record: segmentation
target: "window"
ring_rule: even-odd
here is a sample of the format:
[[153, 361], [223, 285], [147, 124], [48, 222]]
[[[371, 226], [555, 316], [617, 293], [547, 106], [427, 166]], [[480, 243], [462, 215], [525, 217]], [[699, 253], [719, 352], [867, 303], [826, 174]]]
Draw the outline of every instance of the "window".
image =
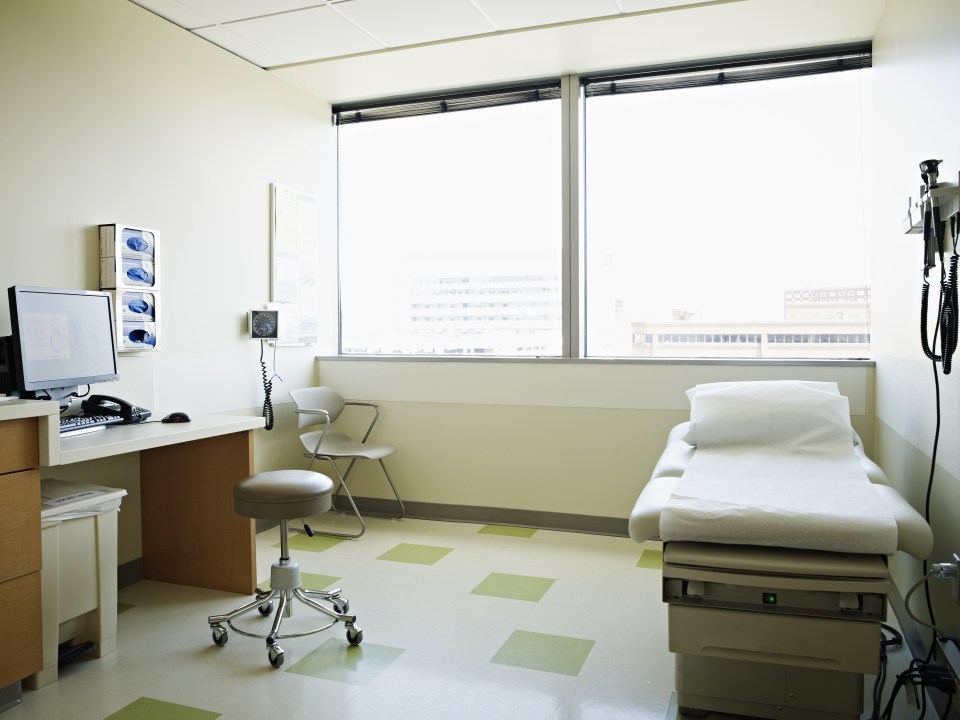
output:
[[338, 129], [340, 353], [345, 354], [520, 356], [868, 358], [870, 283], [865, 205], [869, 47], [764, 60], [751, 59], [551, 81], [526, 86], [334, 107]]
[[464, 111], [457, 111], [457, 97], [357, 109], [339, 109], [340, 259], [341, 353], [509, 356], [559, 356], [562, 352], [560, 113], [559, 82], [544, 88], [524, 89], [500, 104], [507, 94], [473, 95], [463, 98]]
[[[737, 67], [728, 74], [717, 68], [589, 81], [585, 83], [585, 258], [586, 354], [592, 356], [732, 356], [730, 347], [661, 348], [630, 341], [647, 333], [703, 333], [716, 336], [716, 329], [738, 325], [744, 332], [765, 324], [774, 343], [784, 344], [785, 333], [811, 332], [811, 322], [834, 346], [815, 357], [868, 357], [870, 345], [857, 341], [869, 332], [869, 258], [865, 224], [864, 105], [868, 72], [818, 72], [785, 77], [754, 82], [733, 82]], [[622, 300], [620, 317], [603, 311], [612, 296]], [[777, 75], [778, 66], [749, 66], [746, 73]], [[868, 63], [862, 54], [848, 59], [853, 68]], [[805, 348], [793, 346], [794, 356], [812, 357]], [[797, 63], [799, 73], [817, 61]]]

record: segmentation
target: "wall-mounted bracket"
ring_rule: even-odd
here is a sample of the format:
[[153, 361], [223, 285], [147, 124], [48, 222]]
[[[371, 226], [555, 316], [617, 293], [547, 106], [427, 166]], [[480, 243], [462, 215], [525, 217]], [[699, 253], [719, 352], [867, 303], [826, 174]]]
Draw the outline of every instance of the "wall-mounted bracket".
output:
[[[936, 200], [939, 206], [941, 220], [945, 221], [960, 211], [960, 182], [956, 183], [940, 183], [929, 192], [929, 196]], [[923, 233], [923, 208], [928, 198], [927, 187], [921, 186], [918, 196], [918, 201], [908, 197], [908, 204], [907, 213], [903, 220], [905, 234]], [[960, 173], [958, 173], [958, 181], [960, 181]]]

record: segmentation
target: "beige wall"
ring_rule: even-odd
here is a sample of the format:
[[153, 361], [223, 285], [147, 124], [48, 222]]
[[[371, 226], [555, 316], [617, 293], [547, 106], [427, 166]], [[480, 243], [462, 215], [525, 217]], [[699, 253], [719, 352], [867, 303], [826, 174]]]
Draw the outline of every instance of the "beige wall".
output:
[[[928, 158], [944, 159], [941, 179], [956, 182], [960, 168], [960, 135], [957, 131], [960, 100], [948, 81], [960, 72], [960, 4], [953, 0], [888, 0], [874, 40], [874, 128], [875, 138], [873, 278], [873, 339], [877, 370], [877, 458], [891, 479], [922, 513], [923, 509], [936, 421], [934, 378], [930, 363], [920, 351], [919, 330], [921, 275], [921, 244], [919, 235], [903, 235], [901, 223], [909, 196], [917, 197], [920, 184], [919, 162]], [[955, 373], [940, 379], [943, 419], [931, 505], [933, 509], [931, 522], [936, 540], [931, 562], [949, 561], [952, 553], [960, 551], [960, 445], [955, 441], [960, 430], [960, 381]], [[960, 634], [960, 608], [949, 596], [949, 582], [931, 582], [936, 620], [951, 635]], [[923, 574], [919, 562], [899, 554], [890, 564], [902, 594]], [[919, 614], [924, 608], [919, 595], [913, 604]]]
[[[333, 196], [333, 133], [317, 131], [330, 126], [329, 106], [125, 0], [3, 0], [0, 13], [0, 290], [14, 284], [97, 289], [97, 224], [117, 222], [153, 228], [160, 234], [162, 351], [153, 356], [122, 356], [120, 383], [97, 386], [97, 391], [120, 395], [162, 414], [177, 409], [191, 413], [258, 412], [262, 400], [258, 343], [247, 339], [245, 313], [269, 300], [270, 186], [276, 182], [320, 196]], [[120, 517], [120, 563], [140, 557], [138, 467], [133, 458], [118, 459], [47, 471], [54, 476], [77, 477], [130, 490]], [[287, 400], [283, 388], [311, 382], [316, 348], [285, 348], [279, 355], [278, 403]], [[288, 463], [289, 438], [260, 431], [256, 438], [257, 463]], [[10, 333], [4, 291], [0, 303], [0, 335]], [[326, 211], [321, 219], [326, 240], [332, 241], [334, 217]]]
[[[690, 416], [685, 391], [698, 383], [735, 380], [802, 379], [836, 381], [850, 400], [854, 426], [870, 452], [874, 433], [873, 368], [860, 365], [821, 367], [816, 366], [600, 363], [596, 362], [555, 362], [388, 361], [333, 359], [318, 362], [318, 381], [335, 387], [347, 396], [380, 401], [383, 413], [376, 437], [400, 448], [390, 463], [403, 497], [414, 501], [564, 513], [626, 519], [662, 451], [669, 428]], [[384, 481], [365, 471], [357, 477], [357, 494], [386, 498]]]

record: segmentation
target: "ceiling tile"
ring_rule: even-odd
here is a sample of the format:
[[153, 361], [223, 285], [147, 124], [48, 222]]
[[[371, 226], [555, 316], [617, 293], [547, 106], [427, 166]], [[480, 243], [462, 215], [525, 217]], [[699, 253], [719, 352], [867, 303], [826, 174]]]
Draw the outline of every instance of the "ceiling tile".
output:
[[211, 24], [211, 19], [206, 15], [186, 6], [177, 0], [130, 0], [135, 4], [181, 27], [189, 29]]
[[265, 50], [272, 55], [283, 58], [285, 63], [295, 63], [381, 49], [382, 45], [329, 7], [323, 7], [228, 23], [223, 26], [240, 38]]
[[387, 0], [351, 0], [335, 6], [337, 10], [363, 27], [388, 46], [394, 47], [487, 33], [496, 30], [468, 0]]
[[476, 3], [501, 30], [544, 25], [585, 19], [595, 17], [617, 15], [619, 11], [615, 0], [522, 0], [476, 0]]
[[200, 28], [192, 31], [197, 35], [230, 52], [241, 57], [258, 66], [264, 68], [286, 64], [288, 60], [238, 36], [225, 27], [220, 25]]
[[697, 0], [619, 0], [625, 13], [629, 13], [645, 11], [664, 8], [671, 8], [679, 6], [695, 4]]
[[190, 29], [249, 18], [254, 18], [322, 5], [322, 0], [132, 0], [137, 4], [183, 27]]

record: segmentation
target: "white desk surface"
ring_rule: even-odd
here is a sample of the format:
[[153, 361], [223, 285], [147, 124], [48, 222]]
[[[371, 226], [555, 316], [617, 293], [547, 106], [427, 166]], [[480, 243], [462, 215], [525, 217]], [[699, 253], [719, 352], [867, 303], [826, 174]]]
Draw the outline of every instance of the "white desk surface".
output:
[[14, 397], [0, 396], [0, 421], [49, 416], [58, 417], [59, 411], [58, 403], [46, 400], [26, 400]]
[[45, 437], [42, 419], [41, 430], [40, 465], [48, 467], [92, 460], [159, 447], [265, 427], [265, 419], [260, 416], [215, 415], [194, 416], [188, 423], [172, 423], [148, 422], [136, 424], [107, 426], [104, 430], [67, 437], [59, 435], [59, 418], [47, 424]]

